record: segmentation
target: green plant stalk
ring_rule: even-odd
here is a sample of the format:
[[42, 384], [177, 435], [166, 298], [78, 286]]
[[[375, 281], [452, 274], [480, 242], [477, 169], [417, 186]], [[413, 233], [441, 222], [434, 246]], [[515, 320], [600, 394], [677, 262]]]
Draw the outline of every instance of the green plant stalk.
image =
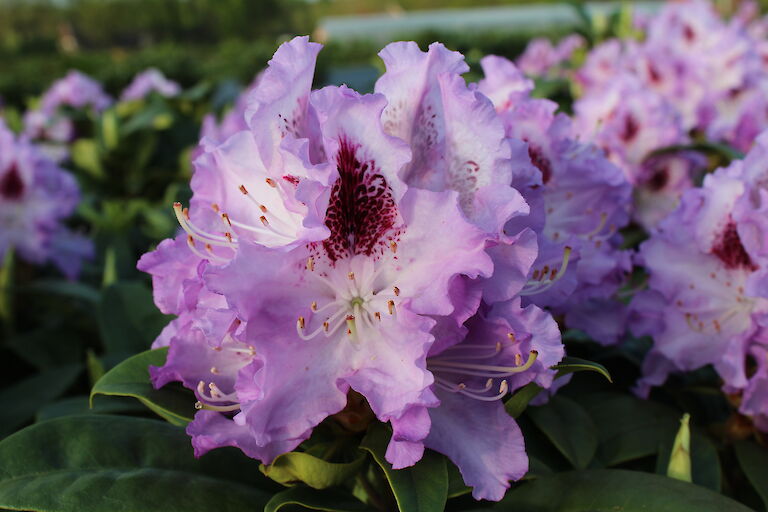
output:
[[12, 290], [15, 265], [15, 252], [13, 247], [9, 247], [4, 255], [3, 264], [0, 268], [0, 317], [7, 335], [12, 335], [14, 328], [13, 295]]

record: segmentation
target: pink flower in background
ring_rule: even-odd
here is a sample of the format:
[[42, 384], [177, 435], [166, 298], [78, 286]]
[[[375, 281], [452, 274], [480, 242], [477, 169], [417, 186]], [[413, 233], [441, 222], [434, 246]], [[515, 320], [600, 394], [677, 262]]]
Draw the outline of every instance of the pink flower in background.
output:
[[121, 100], [126, 101], [142, 99], [153, 92], [165, 97], [175, 97], [181, 92], [181, 88], [179, 84], [166, 78], [161, 71], [155, 68], [150, 68], [134, 76], [133, 80], [121, 94]]
[[40, 107], [43, 112], [51, 114], [61, 107], [69, 107], [77, 109], [91, 108], [97, 112], [103, 111], [112, 104], [112, 100], [104, 91], [101, 84], [79, 71], [72, 70], [63, 78], [57, 81], [43, 94]]
[[0, 255], [4, 256], [9, 249], [15, 250], [23, 259], [36, 264], [52, 262], [70, 279], [76, 278], [80, 272], [83, 260], [93, 256], [93, 248], [91, 242], [83, 236], [70, 231], [64, 224], [64, 219], [72, 214], [80, 199], [78, 188], [74, 177], [45, 156], [40, 150], [25, 139], [16, 137], [0, 119]]

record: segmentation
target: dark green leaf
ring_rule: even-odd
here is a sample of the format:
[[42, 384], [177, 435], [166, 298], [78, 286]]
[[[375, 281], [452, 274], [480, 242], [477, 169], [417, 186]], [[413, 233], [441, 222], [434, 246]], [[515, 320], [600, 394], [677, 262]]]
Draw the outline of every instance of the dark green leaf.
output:
[[61, 295], [65, 297], [73, 298], [85, 301], [89, 303], [97, 303], [100, 298], [100, 294], [98, 290], [86, 284], [78, 282], [50, 279], [52, 280], [39, 280], [24, 287], [19, 291]]
[[105, 348], [110, 352], [131, 354], [147, 349], [170, 319], [158, 311], [153, 302], [151, 291], [141, 282], [121, 282], [110, 286], [104, 290], [103, 296], [99, 306], [99, 328]]
[[702, 487], [663, 476], [640, 472], [613, 469], [577, 471], [548, 475], [523, 484], [509, 492], [503, 500], [490, 510], [516, 512], [752, 512], [748, 508], [730, 499]]
[[463, 478], [457, 466], [450, 461], [445, 462], [447, 466], [448, 482], [448, 498], [452, 498], [468, 494], [472, 490], [464, 482]]
[[60, 418], [33, 425], [0, 442], [0, 508], [30, 511], [61, 512], [103, 512], [130, 511], [153, 512], [237, 512], [263, 509], [275, 488], [273, 484], [259, 473], [257, 462], [230, 448], [221, 449], [196, 459], [193, 455], [189, 439], [183, 429], [155, 420], [119, 416], [87, 415]]
[[128, 398], [114, 397], [109, 400], [100, 400], [95, 403], [92, 409], [89, 404], [89, 397], [84, 395], [80, 395], [60, 399], [46, 405], [39, 409], [35, 417], [35, 421], [39, 422], [63, 416], [89, 414], [141, 413], [146, 411], [145, 407], [140, 403], [133, 399]]
[[583, 396], [582, 403], [596, 426], [599, 440], [597, 458], [603, 465], [610, 466], [648, 456], [657, 454], [661, 443], [666, 439], [673, 439], [679, 425], [679, 414], [667, 406], [654, 402], [616, 393], [594, 393]]
[[348, 493], [330, 489], [321, 491], [300, 486], [285, 490], [273, 496], [264, 508], [264, 512], [276, 512], [280, 510], [294, 510], [296, 505], [307, 509], [331, 512], [358, 512], [372, 510]]
[[530, 383], [518, 390], [505, 402], [505, 408], [508, 414], [515, 418], [519, 417], [526, 409], [531, 400], [537, 396], [542, 390], [542, 388], [534, 383]]
[[726, 162], [743, 159], [745, 155], [740, 151], [725, 144], [708, 141], [702, 141], [689, 144], [675, 145], [664, 147], [653, 151], [647, 158], [655, 156], [680, 152], [685, 151], [698, 151], [703, 153], [721, 156], [726, 159]]
[[401, 512], [443, 512], [448, 494], [448, 476], [446, 466], [446, 459], [441, 455], [427, 450], [422, 459], [412, 467], [395, 471], [385, 459], [385, 453], [391, 434], [384, 425], [379, 424], [372, 426], [359, 447], [369, 452], [384, 472], [396, 499], [398, 507]]
[[533, 422], [561, 452], [575, 468], [581, 469], [586, 468], [593, 458], [597, 448], [596, 426], [587, 412], [576, 402], [563, 396], [556, 395], [544, 406], [528, 408], [528, 416]]
[[0, 438], [9, 435], [26, 422], [32, 419], [40, 408], [57, 398], [67, 390], [75, 381], [82, 370], [82, 365], [75, 364], [44, 371], [34, 376], [18, 382], [1, 390], [0, 395]]
[[303, 452], [289, 452], [278, 457], [268, 466], [262, 466], [262, 472], [268, 477], [284, 485], [289, 485], [302, 482], [315, 489], [323, 489], [341, 484], [355, 477], [362, 467], [365, 461], [364, 455], [349, 463], [332, 463]]
[[768, 449], [757, 444], [751, 441], [742, 441], [735, 444], [735, 451], [740, 465], [748, 479], [760, 496], [766, 508], [768, 508]]
[[557, 377], [580, 371], [591, 371], [599, 373], [605, 377], [611, 383], [612, 379], [607, 369], [602, 365], [598, 363], [574, 357], [565, 356], [562, 361], [552, 368], [558, 370]]
[[156, 413], [168, 421], [176, 425], [184, 425], [193, 419], [194, 411], [194, 404], [196, 400], [192, 392], [170, 385], [157, 390], [151, 384], [148, 371], [149, 366], [162, 366], [165, 362], [168, 348], [161, 348], [140, 353], [120, 363], [105, 374], [94, 386], [91, 392], [91, 402], [98, 395], [123, 396], [136, 398]]

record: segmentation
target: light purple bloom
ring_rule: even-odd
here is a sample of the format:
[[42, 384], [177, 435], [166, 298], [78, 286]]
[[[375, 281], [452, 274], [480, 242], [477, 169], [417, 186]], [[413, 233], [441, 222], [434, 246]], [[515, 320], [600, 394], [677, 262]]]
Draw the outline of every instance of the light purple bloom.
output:
[[[646, 395], [651, 387], [662, 384], [670, 372], [692, 370], [712, 364], [724, 382], [724, 390], [730, 393], [743, 393], [742, 412], [765, 419], [768, 411], [764, 380], [765, 369], [758, 358], [765, 357], [768, 298], [766, 285], [768, 245], [768, 226], [766, 214], [768, 176], [764, 164], [768, 149], [768, 135], [763, 134], [744, 161], [737, 161], [705, 178], [703, 188], [686, 190], [677, 210], [659, 224], [658, 231], [641, 245], [640, 256], [650, 275], [649, 289], [637, 295], [632, 302], [635, 334], [654, 336], [654, 345], [644, 365], [644, 377], [639, 384], [639, 392]], [[748, 368], [750, 358], [759, 362], [754, 374]]]
[[179, 84], [166, 78], [160, 71], [154, 68], [150, 68], [136, 75], [131, 83], [121, 94], [121, 100], [126, 101], [141, 99], [154, 92], [165, 97], [175, 97], [181, 92], [181, 88]]
[[86, 238], [70, 231], [63, 223], [64, 219], [72, 214], [79, 201], [79, 193], [77, 184], [72, 175], [60, 168], [37, 148], [25, 139], [15, 137], [0, 119], [0, 257], [12, 248], [25, 260], [39, 264], [51, 261], [68, 277], [73, 279], [79, 274], [82, 260], [92, 256], [92, 245]]
[[55, 82], [42, 96], [40, 109], [49, 114], [56, 112], [59, 108], [65, 106], [80, 109], [91, 108], [98, 113], [112, 104], [112, 100], [104, 91], [100, 84], [88, 76], [76, 70], [72, 70], [63, 78]]
[[23, 120], [24, 127], [23, 135], [36, 142], [38, 146], [48, 157], [56, 162], [63, 162], [69, 155], [69, 149], [67, 145], [75, 138], [74, 127], [72, 120], [58, 113], [47, 113], [41, 110], [29, 110], [24, 113]]
[[[459, 468], [466, 484], [472, 487], [475, 499], [500, 500], [509, 486], [509, 480], [518, 480], [528, 471], [528, 461], [522, 435], [514, 419], [507, 414], [501, 400], [506, 394], [532, 382], [546, 388], [551, 386], [555, 373], [550, 367], [562, 359], [564, 352], [557, 324], [549, 314], [532, 305], [523, 308], [517, 299], [484, 308], [465, 323], [465, 338], [458, 344], [442, 349], [438, 340], [426, 361], [435, 378], [434, 388], [441, 405], [433, 408], [411, 408], [406, 415], [393, 421], [394, 434], [387, 452], [388, 459], [397, 461], [394, 467], [403, 467], [418, 461], [425, 446], [447, 455]], [[428, 426], [428, 435], [424, 437], [423, 425]]]
[[[615, 233], [628, 223], [631, 186], [620, 169], [608, 161], [600, 149], [574, 139], [570, 118], [562, 114], [556, 115], [557, 105], [549, 100], [535, 99], [512, 88], [512, 93], [506, 98], [499, 96], [496, 100], [508, 137], [525, 141], [530, 158], [540, 174], [541, 186], [537, 190], [541, 195], [541, 206], [544, 222], [539, 228], [539, 255], [533, 266], [532, 282], [521, 291], [526, 299], [566, 315], [568, 326], [584, 329], [598, 340], [608, 343], [615, 342], [623, 331], [623, 315], [621, 303], [612, 298], [624, 281], [625, 275], [631, 268], [629, 254], [618, 249], [621, 239]], [[487, 57], [481, 61], [486, 77], [479, 85], [480, 90], [498, 90], [504, 76], [516, 82], [515, 65], [498, 57]], [[611, 322], [593, 322], [595, 309], [604, 311], [603, 319], [612, 318]]]
[[525, 51], [516, 61], [517, 67], [524, 73], [529, 76], [538, 77], [543, 77], [559, 73], [561, 65], [570, 59], [575, 51], [585, 46], [585, 41], [579, 34], [573, 34], [562, 39], [556, 46], [551, 43], [549, 39], [543, 38], [536, 38], [531, 40], [526, 47]]

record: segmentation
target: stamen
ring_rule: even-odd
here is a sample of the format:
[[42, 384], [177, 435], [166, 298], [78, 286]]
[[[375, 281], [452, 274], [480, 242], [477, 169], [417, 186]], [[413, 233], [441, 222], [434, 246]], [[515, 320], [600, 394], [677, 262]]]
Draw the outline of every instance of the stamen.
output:
[[395, 304], [393, 300], [388, 300], [387, 303], [388, 311], [390, 315], [393, 315], [395, 312]]
[[304, 329], [305, 325], [305, 320], [303, 316], [299, 316], [297, 322], [299, 329]]
[[314, 269], [314, 259], [311, 257], [309, 257], [306, 264], [306, 268], [310, 271], [313, 271]]
[[[563, 254], [563, 258], [561, 267], [553, 277], [549, 279], [542, 279], [545, 277], [542, 273], [542, 278], [538, 280], [536, 278], [536, 272], [534, 272], [534, 277], [532, 281], [529, 281], [520, 293], [521, 296], [528, 296], [542, 293], [550, 288], [563, 277], [567, 269], [572, 250], [570, 246], [565, 246]], [[543, 268], [548, 272], [549, 270], [548, 265]]]
[[214, 203], [212, 203], [211, 206], [214, 212], [219, 213], [220, 210], [218, 204]]
[[268, 210], [266, 206], [262, 205], [259, 206], [259, 207], [262, 212], [263, 213], [267, 213]]
[[270, 178], [266, 178], [266, 182], [270, 187], [275, 188], [277, 187], [277, 183], [272, 179]]
[[381, 321], [381, 316], [380, 312], [376, 311], [374, 314], [375, 318], [379, 321]]
[[310, 307], [313, 312], [316, 312], [318, 307], [316, 301], [313, 301]]
[[400, 290], [396, 285], [393, 289], [393, 291], [396, 297], [398, 297], [400, 294]]
[[232, 226], [232, 222], [231, 222], [228, 214], [226, 213], [222, 213], [221, 216], [224, 221], [231, 227]]
[[350, 281], [354, 281], [355, 280], [355, 276], [354, 272], [349, 272], [347, 276]]
[[392, 241], [390, 243], [390, 248], [393, 253], [396, 253], [397, 251], [397, 247], [398, 247], [396, 242]]
[[439, 358], [439, 357], [429, 359], [429, 366], [440, 372], [469, 375], [492, 378], [496, 378], [509, 376], [526, 371], [533, 365], [538, 356], [538, 352], [532, 349], [527, 360], [523, 365], [518, 365], [514, 367], [489, 365], [456, 362]]
[[260, 215], [260, 220], [265, 227], [268, 227], [269, 225], [269, 223], [266, 217], [262, 215], [261, 217]]

